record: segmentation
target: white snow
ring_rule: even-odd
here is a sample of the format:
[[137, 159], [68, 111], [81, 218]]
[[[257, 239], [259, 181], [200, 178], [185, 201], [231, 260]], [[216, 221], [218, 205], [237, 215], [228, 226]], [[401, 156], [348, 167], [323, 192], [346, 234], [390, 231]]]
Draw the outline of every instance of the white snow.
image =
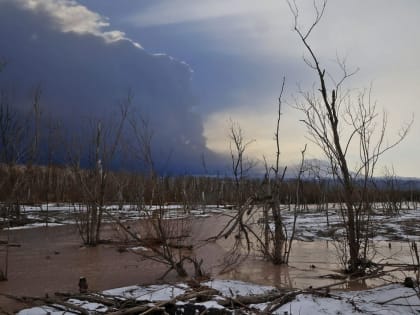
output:
[[116, 296], [121, 298], [141, 300], [150, 301], [164, 301], [172, 299], [175, 297], [184, 293], [188, 287], [188, 286], [184, 284], [180, 284], [176, 286], [172, 285], [151, 285], [146, 287], [138, 286], [133, 286], [125, 287], [103, 291], [103, 293], [107, 295]]
[[212, 288], [218, 290], [222, 296], [227, 297], [246, 296], [250, 295], [254, 295], [266, 293], [275, 289], [274, 287], [270, 286], [265, 286], [254, 284], [244, 282], [235, 280], [215, 280], [209, 281], [202, 284]]
[[195, 305], [199, 305], [203, 306], [207, 309], [213, 308], [216, 309], [222, 309], [226, 308], [222, 306], [215, 301], [206, 301], [208, 302], [195, 303]]
[[284, 305], [275, 311], [273, 314], [289, 314], [312, 315], [328, 315], [361, 314], [363, 313], [357, 312], [351, 304], [344, 300], [335, 299], [331, 298], [319, 298], [315, 296], [309, 295], [299, 295], [295, 300], [291, 302]]
[[[45, 227], [47, 226], [45, 222], [43, 223], [34, 223], [21, 226], [11, 227], [10, 226], [9, 230], [16, 230], [29, 229], [34, 228]], [[48, 223], [49, 228], [50, 227], [55, 226], [60, 226], [64, 224], [59, 223]], [[5, 228], [2, 230], [6, 230], [9, 228]]]
[[[180, 204], [172, 204], [160, 206], [158, 205], [144, 205], [140, 206], [132, 204], [126, 204], [122, 205], [108, 205], [104, 208], [114, 217], [118, 217], [122, 222], [133, 220], [145, 219], [150, 218], [153, 212], [158, 211], [162, 211], [162, 219], [179, 219], [195, 217], [200, 218], [205, 218], [213, 214], [221, 213], [227, 210], [221, 206], [219, 208], [215, 205], [200, 205], [190, 208]], [[43, 227], [47, 218], [49, 222], [48, 225], [53, 226], [67, 224], [76, 224], [75, 216], [83, 213], [87, 211], [86, 205], [80, 204], [65, 204], [67, 203], [57, 204], [51, 203], [49, 204], [42, 204], [34, 206], [21, 205], [21, 213], [32, 222], [25, 225], [11, 228], [13, 230], [32, 228]], [[112, 218], [105, 216], [103, 222], [113, 222]], [[0, 221], [6, 222], [8, 221], [0, 217]]]
[[43, 306], [41, 307], [35, 307], [23, 310], [22, 310], [16, 314], [19, 315], [56, 315], [73, 314], [73, 313], [61, 311], [58, 310], [47, 306]]
[[95, 311], [101, 313], [105, 312], [109, 309], [107, 307], [102, 304], [98, 303], [82, 301], [77, 299], [70, 299], [66, 302], [82, 307], [87, 310], [90, 311]]
[[[326, 216], [327, 210], [319, 210], [317, 205], [307, 205], [305, 211], [298, 213], [296, 239], [305, 241], [320, 240], [332, 240], [332, 234], [341, 235], [345, 232], [340, 226], [341, 222], [339, 204], [328, 204], [328, 225]], [[133, 204], [125, 204], [123, 205], [110, 205], [106, 206], [106, 210], [123, 221], [148, 218], [154, 211], [162, 210], [164, 219], [191, 217], [204, 218], [214, 214], [219, 214], [228, 211], [233, 211], [222, 206], [212, 205], [195, 205], [195, 207], [187, 208], [181, 204], [170, 204], [161, 206], [155, 205], [144, 205], [140, 207]], [[392, 241], [393, 240], [420, 240], [420, 225], [410, 224], [415, 220], [419, 220], [420, 214], [420, 209], [400, 209], [398, 215], [385, 215], [381, 204], [374, 204], [374, 211], [377, 213], [372, 215], [372, 221], [382, 223], [376, 225], [374, 240]], [[22, 206], [22, 213], [28, 218], [39, 223], [33, 223], [25, 226], [33, 228], [43, 226], [47, 212], [50, 226], [61, 224], [76, 224], [74, 214], [86, 212], [86, 206], [79, 204], [48, 204], [48, 212], [46, 204], [34, 206]], [[285, 204], [283, 212], [286, 227], [290, 233], [293, 223], [293, 207], [289, 210]], [[409, 223], [409, 228], [406, 228], [406, 223]], [[112, 220], [106, 217], [105, 221]], [[23, 227], [12, 228], [18, 229]]]
[[[286, 314], [315, 315], [366, 314], [389, 315], [418, 314], [420, 310], [420, 297], [417, 291], [398, 284], [392, 284], [383, 287], [362, 291], [336, 292], [332, 291], [328, 297], [323, 297], [317, 294], [300, 294], [292, 301], [283, 305], [272, 313], [281, 315]], [[170, 285], [131, 286], [103, 291], [106, 296], [118, 298], [128, 298], [153, 302], [170, 300], [186, 292], [190, 288], [185, 284]], [[208, 309], [213, 308], [221, 309], [225, 308], [216, 302], [223, 297], [232, 297], [266, 293], [276, 288], [238, 281], [222, 280], [213, 280], [202, 284], [218, 290], [221, 294], [208, 301], [196, 303], [196, 305], [202, 305]], [[65, 315], [63, 312], [47, 306], [37, 307], [20, 311], [17, 315]], [[71, 299], [67, 301], [84, 308], [92, 314], [104, 312], [108, 309], [100, 304]], [[259, 310], [264, 310], [269, 304], [265, 303], [249, 306]], [[176, 304], [182, 306], [187, 302], [177, 302]]]

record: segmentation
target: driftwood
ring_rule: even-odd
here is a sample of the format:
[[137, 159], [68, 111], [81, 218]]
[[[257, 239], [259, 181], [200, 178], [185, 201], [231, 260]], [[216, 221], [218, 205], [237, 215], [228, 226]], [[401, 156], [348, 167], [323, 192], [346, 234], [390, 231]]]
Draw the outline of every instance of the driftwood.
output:
[[97, 294], [76, 294], [66, 293], [56, 292], [55, 295], [62, 298], [71, 299], [75, 299], [82, 300], [90, 302], [99, 303], [104, 305], [107, 306], [115, 307], [120, 302], [114, 299], [104, 297]]
[[387, 304], [396, 300], [403, 299], [407, 299], [411, 297], [413, 297], [417, 295], [417, 293], [414, 293], [414, 294], [407, 296], [401, 296], [395, 297], [385, 301], [377, 302], [377, 304], [382, 305], [383, 305]]
[[289, 292], [280, 297], [276, 300], [273, 301], [265, 308], [264, 313], [270, 313], [274, 311], [283, 305], [289, 302], [294, 299], [297, 295], [302, 294], [316, 294], [320, 292], [318, 291], [324, 290], [328, 291], [330, 288], [355, 281], [365, 280], [368, 279], [381, 277], [393, 272], [398, 271], [407, 270], [407, 268], [412, 268], [411, 264], [404, 267], [401, 267], [392, 269], [387, 271], [383, 271], [373, 274], [368, 275], [361, 277], [350, 279], [348, 279], [327, 285], [320, 286], [316, 287], [311, 287], [307, 289], [297, 290]]
[[109, 313], [107, 314], [110, 315], [121, 315], [136, 314], [143, 313], [149, 309], [152, 308], [150, 305], [140, 305], [142, 306], [138, 306], [127, 309], [125, 309]]
[[[352, 281], [357, 281], [384, 276], [392, 272], [405, 270], [413, 266], [405, 266], [353, 279], [348, 279], [327, 285], [302, 289], [284, 290], [278, 289], [262, 294], [246, 296], [226, 297], [222, 297], [217, 290], [197, 284], [192, 290], [168, 300], [144, 304], [147, 302], [126, 299], [93, 293], [82, 294], [60, 293], [55, 293], [55, 298], [47, 297], [43, 298], [19, 297], [6, 294], [0, 294], [6, 297], [11, 298], [30, 305], [47, 305], [62, 310], [82, 315], [87, 315], [90, 313], [81, 306], [74, 305], [67, 300], [69, 299], [75, 299], [83, 301], [99, 303], [109, 307], [105, 314], [112, 315], [116, 315], [147, 314], [164, 311], [165, 307], [170, 307], [178, 302], [192, 302], [214, 300], [219, 304], [229, 309], [240, 309], [257, 314], [270, 314], [285, 304], [293, 300], [298, 294], [313, 294], [325, 296], [330, 296], [329, 289], [333, 287], [348, 283]], [[266, 307], [262, 312], [248, 307], [252, 304], [261, 304], [267, 303]], [[391, 299], [382, 303], [384, 304], [391, 302], [396, 299]], [[213, 299], [216, 295], [220, 299]]]
[[88, 311], [82, 307], [66, 302], [60, 300], [52, 299], [45, 299], [46, 304], [51, 307], [60, 309], [64, 311], [70, 311], [74, 313], [76, 310], [76, 313], [83, 315], [90, 315], [89, 311]]
[[327, 289], [344, 284], [350, 283], [351, 282], [381, 277], [393, 272], [400, 271], [405, 271], [403, 270], [411, 269], [413, 267], [410, 265], [404, 265], [404, 267], [400, 267], [385, 271], [382, 271], [364, 276], [355, 278], [352, 278], [341, 281], [332, 284], [311, 288], [309, 289], [313, 291]]
[[305, 291], [301, 290], [295, 290], [297, 291], [292, 291], [285, 294], [284, 294], [267, 305], [263, 312], [264, 313], [270, 314], [279, 308], [283, 305], [291, 301], [299, 294], [303, 293]]
[[139, 314], [137, 313], [144, 314], [148, 314], [152, 312], [156, 311], [160, 309], [164, 306], [168, 304], [173, 304], [179, 301], [187, 301], [195, 298], [212, 296], [219, 293], [214, 289], [205, 289], [199, 291], [189, 292], [178, 296], [170, 300], [160, 302], [154, 305], [146, 305], [138, 306], [122, 310], [119, 310], [115, 312], [108, 313], [108, 315], [122, 315]]
[[225, 306], [236, 305], [234, 304], [243, 305], [258, 304], [262, 303], [266, 303], [277, 299], [285, 294], [285, 292], [277, 292], [273, 291], [275, 292], [271, 292], [264, 294], [253, 295], [247, 296], [238, 296], [234, 298], [230, 298], [218, 301], [217, 301], [219, 305]]
[[[99, 303], [109, 307], [111, 309], [106, 314], [132, 314], [146, 311], [152, 307], [144, 304], [142, 305], [132, 306], [136, 301], [129, 300], [127, 304], [127, 300], [112, 299], [98, 295], [88, 294], [82, 294], [60, 293], [59, 292], [54, 294], [59, 298], [44, 297], [46, 298], [39, 297], [17, 296], [0, 293], [0, 295], [7, 297], [7, 298], [16, 300], [29, 306], [39, 306], [46, 305], [61, 310], [82, 315], [90, 315], [89, 311], [82, 307], [63, 300], [74, 299], [90, 302]], [[120, 311], [113, 311], [120, 308], [124, 308]], [[128, 303], [129, 308], [126, 308]]]
[[78, 314], [83, 315], [89, 315], [89, 311], [81, 307], [65, 301], [58, 299], [47, 297], [44, 298], [40, 297], [16, 296], [8, 294], [0, 293], [0, 295], [7, 297], [7, 298], [16, 300], [25, 304], [33, 306], [33, 305], [38, 306], [46, 305], [57, 309], [67, 311]]

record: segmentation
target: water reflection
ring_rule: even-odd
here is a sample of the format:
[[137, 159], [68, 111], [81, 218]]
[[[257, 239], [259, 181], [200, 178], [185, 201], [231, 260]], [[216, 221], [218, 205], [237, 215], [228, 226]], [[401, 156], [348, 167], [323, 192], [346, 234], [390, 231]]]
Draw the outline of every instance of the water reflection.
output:
[[[340, 273], [341, 266], [339, 263], [338, 254], [335, 246], [332, 246], [331, 242], [323, 241], [306, 242], [296, 241], [293, 246], [289, 266], [276, 266], [256, 256], [250, 256], [238, 267], [219, 276], [225, 279], [236, 279], [266, 285], [270, 285], [285, 288], [303, 288], [323, 286], [334, 283], [343, 282], [343, 274]], [[411, 253], [408, 243], [394, 242], [390, 248], [387, 242], [375, 242], [372, 246], [372, 254], [374, 254], [375, 261], [380, 261], [381, 263], [400, 264], [411, 263]], [[334, 288], [349, 290], [364, 290], [375, 286], [382, 285], [391, 281], [402, 281], [410, 273], [404, 272], [392, 272], [394, 273], [381, 278], [360, 280], [347, 282], [339, 285]], [[385, 267], [385, 270], [389, 269], [393, 267]]]
[[[18, 230], [10, 232], [11, 242], [21, 244], [23, 246], [10, 248], [9, 265], [9, 281], [0, 283], [0, 291], [13, 294], [26, 295], [41, 295], [57, 291], [75, 291], [80, 276], [87, 277], [91, 290], [100, 290], [139, 283], [154, 283], [166, 270], [166, 266], [155, 263], [128, 252], [119, 252], [114, 245], [102, 245], [95, 248], [80, 246], [81, 242], [75, 226], [64, 226], [45, 229]], [[209, 272], [212, 277], [241, 280], [261, 284], [289, 288], [303, 288], [320, 286], [338, 282], [344, 280], [321, 277], [327, 275], [343, 276], [338, 272], [341, 268], [337, 254], [336, 248], [332, 242], [322, 241], [307, 242], [297, 241], [293, 243], [289, 266], [275, 266], [257, 256], [250, 256], [240, 265], [226, 273], [218, 274], [223, 267], [214, 267], [222, 262], [225, 254], [231, 248], [232, 242], [228, 238], [213, 243], [203, 242], [203, 246], [197, 246], [196, 251], [197, 257], [203, 258], [204, 271]], [[396, 264], [413, 263], [409, 244], [402, 242], [392, 242], [390, 247], [388, 242], [375, 242], [371, 252], [376, 262]], [[194, 240], [205, 240], [214, 235], [216, 227], [226, 223], [218, 217], [197, 220], [193, 226]], [[406, 272], [395, 272], [384, 279], [371, 279], [364, 281], [346, 283], [337, 287], [337, 289], [362, 289], [383, 284], [389, 281], [401, 281], [410, 274]], [[105, 225], [103, 233], [104, 238], [113, 238], [114, 229], [109, 225]], [[165, 280], [168, 281], [180, 281], [172, 271]]]

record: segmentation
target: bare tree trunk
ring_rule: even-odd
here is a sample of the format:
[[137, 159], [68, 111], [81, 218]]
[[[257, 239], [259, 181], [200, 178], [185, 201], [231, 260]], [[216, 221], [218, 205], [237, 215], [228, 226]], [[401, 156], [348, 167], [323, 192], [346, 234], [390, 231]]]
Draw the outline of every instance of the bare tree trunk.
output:
[[[316, 73], [319, 86], [317, 90], [312, 92], [301, 92], [305, 102], [296, 106], [304, 113], [306, 117], [302, 121], [306, 126], [310, 135], [314, 141], [322, 150], [326, 157], [330, 162], [333, 172], [340, 182], [343, 192], [343, 197], [346, 208], [344, 220], [350, 257], [348, 264], [348, 271], [353, 272], [361, 271], [359, 267], [363, 268], [360, 250], [363, 239], [362, 234], [368, 232], [360, 229], [366, 222], [366, 217], [362, 207], [368, 200], [357, 202], [356, 198], [367, 198], [367, 181], [372, 178], [376, 163], [381, 155], [401, 142], [407, 134], [412, 122], [406, 125], [398, 135], [397, 140], [390, 144], [383, 145], [386, 128], [386, 115], [383, 115], [382, 124], [377, 124], [376, 119], [377, 115], [375, 106], [370, 103], [370, 89], [368, 100], [365, 102], [365, 91], [360, 92], [354, 103], [350, 96], [350, 91], [342, 91], [342, 84], [358, 70], [348, 74], [345, 62], [338, 58], [338, 64], [343, 74], [339, 80], [331, 79], [333, 87], [329, 88], [326, 79], [326, 70], [321, 67], [319, 60], [308, 41], [312, 32], [320, 21], [324, 13], [327, 1], [323, 0], [320, 4], [314, 3], [315, 15], [314, 21], [306, 31], [298, 23], [299, 11], [295, 2], [288, 2], [291, 12], [294, 17], [294, 29], [309, 54], [309, 58], [304, 58], [305, 63]], [[346, 155], [352, 144], [357, 141], [354, 145], [358, 146], [360, 158], [360, 167], [350, 173]], [[373, 145], [373, 135], [377, 125], [381, 128], [377, 134], [378, 141]], [[357, 180], [361, 177], [365, 185], [359, 187], [353, 182], [353, 178]], [[349, 134], [345, 137], [345, 130]]]

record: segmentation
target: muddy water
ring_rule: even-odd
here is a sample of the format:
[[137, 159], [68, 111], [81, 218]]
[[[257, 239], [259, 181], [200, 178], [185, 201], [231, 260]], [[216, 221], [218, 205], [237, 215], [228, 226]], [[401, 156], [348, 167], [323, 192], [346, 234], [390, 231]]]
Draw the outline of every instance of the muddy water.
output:
[[[75, 226], [55, 227], [10, 231], [10, 242], [21, 244], [21, 247], [10, 247], [9, 258], [8, 281], [0, 282], [0, 293], [6, 293], [16, 295], [42, 296], [56, 292], [78, 292], [78, 277], [85, 276], [88, 281], [89, 288], [93, 290], [103, 290], [108, 288], [117, 287], [140, 283], [152, 283], [166, 270], [163, 266], [157, 265], [149, 261], [141, 261], [139, 256], [127, 252], [119, 253], [114, 245], [102, 245], [94, 248], [80, 246], [81, 242]], [[0, 298], [0, 307], [11, 312], [23, 307], [23, 305], [14, 303], [10, 300]], [[4, 251], [0, 251], [0, 263], [3, 269], [4, 259]], [[173, 276], [169, 275], [168, 280], [175, 280]], [[3, 232], [0, 239], [6, 239]], [[113, 231], [108, 231], [109, 235]]]
[[[340, 272], [343, 268], [340, 257], [342, 256], [337, 248], [338, 244], [331, 241], [318, 240], [310, 242], [294, 241], [292, 250], [289, 262], [289, 266], [276, 266], [264, 260], [258, 255], [249, 255], [247, 259], [239, 265], [226, 272], [217, 274], [219, 278], [230, 279], [236, 279], [266, 285], [288, 288], [304, 288], [322, 286], [343, 281], [344, 279], [336, 279], [344, 275]], [[376, 241], [370, 244], [370, 250], [368, 256], [373, 258], [373, 261], [384, 264], [393, 264], [396, 266], [385, 267], [384, 270], [389, 270], [398, 268], [397, 264], [410, 264], [414, 263], [412, 254], [410, 250], [410, 246], [408, 242], [394, 242]], [[335, 289], [354, 290], [362, 290], [388, 283], [390, 281], [403, 281], [406, 276], [415, 276], [415, 273], [396, 271], [385, 277], [378, 279], [369, 279], [362, 281], [353, 281], [334, 287]], [[223, 240], [218, 243], [226, 252], [232, 245], [232, 240]], [[219, 226], [220, 224], [213, 222], [210, 226]]]
[[[158, 278], [166, 271], [166, 267], [150, 261], [142, 260], [140, 256], [127, 252], [119, 252], [115, 245], [102, 245], [92, 248], [82, 246], [75, 225], [11, 231], [9, 240], [13, 243], [18, 243], [22, 246], [10, 248], [8, 281], [0, 283], [0, 293], [19, 295], [41, 296], [59, 291], [76, 292], [79, 276], [87, 277], [90, 290], [99, 290], [136, 284], [156, 283]], [[337, 251], [331, 242], [320, 241], [310, 242], [295, 242], [290, 259], [290, 266], [275, 266], [254, 256], [249, 257], [243, 264], [224, 274], [218, 274], [223, 257], [231, 244], [231, 240], [224, 240], [217, 243], [206, 244], [197, 249], [198, 255], [203, 258], [205, 270], [220, 278], [242, 280], [261, 284], [300, 288], [328, 284], [339, 280], [321, 279], [320, 276], [335, 273], [340, 267], [337, 261]], [[396, 263], [406, 262], [411, 263], [411, 256], [408, 245], [403, 243], [392, 243], [392, 247], [388, 248], [388, 243], [377, 243], [376, 259]], [[194, 238], [198, 242], [214, 235], [220, 226], [226, 222], [226, 218], [214, 216], [209, 218], [196, 219], [192, 226]], [[354, 283], [342, 288], [361, 289], [382, 283], [369, 281], [362, 283]], [[0, 306], [13, 311], [22, 307], [0, 297]], [[113, 238], [116, 230], [110, 225], [105, 225], [104, 238]], [[170, 272], [165, 281], [176, 281], [176, 275]], [[0, 263], [3, 267], [4, 252], [0, 251]], [[4, 230], [0, 235], [0, 239], [6, 239]], [[403, 278], [404, 274], [397, 274], [396, 277]]]
[[[336, 248], [331, 242], [321, 241], [315, 241], [313, 242], [295, 242], [293, 246], [292, 253], [290, 259], [289, 266], [275, 266], [262, 260], [258, 257], [250, 257], [243, 263], [233, 270], [225, 274], [218, 276], [227, 279], [240, 279], [246, 281], [267, 285], [289, 288], [304, 288], [321, 286], [342, 281], [338, 279], [331, 279], [331, 276], [342, 276], [339, 271], [342, 267], [338, 261], [338, 256]], [[389, 242], [379, 242], [375, 244], [375, 261], [394, 264], [413, 263], [408, 243], [393, 242], [391, 248], [388, 247]], [[385, 284], [388, 281], [402, 281], [407, 276], [412, 276], [414, 275], [406, 272], [394, 272], [390, 275], [380, 279], [369, 279], [362, 281], [354, 281], [335, 287], [337, 289], [361, 290]], [[388, 270], [397, 268], [397, 266], [387, 268]]]

